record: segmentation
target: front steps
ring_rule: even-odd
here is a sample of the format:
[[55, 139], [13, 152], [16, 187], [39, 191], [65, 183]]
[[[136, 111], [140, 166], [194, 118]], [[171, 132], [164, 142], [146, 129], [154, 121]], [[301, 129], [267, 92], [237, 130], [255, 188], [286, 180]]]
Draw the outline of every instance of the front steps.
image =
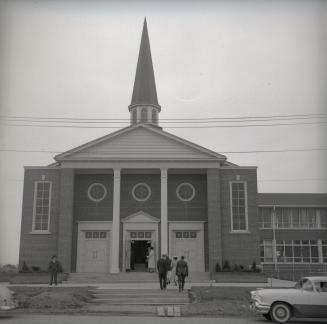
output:
[[[72, 284], [92, 284], [101, 283], [103, 284], [132, 283], [138, 284], [143, 283], [158, 283], [158, 273], [138, 272], [122, 272], [117, 274], [97, 273], [70, 273], [67, 280], [67, 283]], [[186, 280], [186, 282], [196, 283], [203, 282], [201, 283], [209, 282], [209, 272], [192, 272]]]
[[160, 290], [158, 286], [158, 289], [105, 289], [101, 288], [95, 289], [91, 289], [90, 292], [94, 298], [91, 302], [96, 304], [117, 305], [121, 306], [124, 305], [132, 305], [155, 306], [182, 305], [188, 304], [189, 300], [187, 291], [179, 292], [177, 287], [170, 287], [166, 290]]

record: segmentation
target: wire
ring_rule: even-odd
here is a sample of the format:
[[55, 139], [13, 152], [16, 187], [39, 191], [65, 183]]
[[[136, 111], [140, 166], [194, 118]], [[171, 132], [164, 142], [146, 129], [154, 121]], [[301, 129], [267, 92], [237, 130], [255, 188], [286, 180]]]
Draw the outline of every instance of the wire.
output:
[[[246, 154], [267, 153], [276, 153], [297, 152], [318, 151], [327, 151], [327, 148], [306, 148], [304, 149], [290, 149], [268, 150], [264, 150], [242, 151], [219, 151], [219, 153], [224, 154]], [[32, 150], [27, 150], [5, 149], [0, 149], [1, 152], [5, 152], [26, 153], [46, 153], [59, 154], [67, 152], [68, 151], [64, 151]], [[82, 152], [80, 153], [87, 154], [108, 154], [113, 152], [107, 151], [95, 151], [93, 152]], [[70, 153], [79, 152], [79, 151], [70, 150], [69, 149]]]
[[[209, 128], [236, 128], [259, 127], [263, 127], [284, 126], [307, 125], [316, 125], [318, 124], [326, 126], [327, 122], [304, 122], [302, 123], [283, 123], [265, 124], [261, 124], [239, 125], [217, 125], [195, 126], [165, 126], [165, 129], [169, 129], [186, 128], [190, 129]], [[119, 129], [122, 127], [104, 126], [88, 126], [66, 125], [49, 125], [15, 124], [10, 124], [0, 123], [2, 126], [13, 127], [30, 127], [53, 128], [77, 128], [100, 129]]]
[[[253, 119], [273, 119], [278, 118], [297, 119], [301, 117], [312, 118], [326, 118], [327, 114], [321, 113], [319, 114], [300, 114], [278, 115], [256, 116], [250, 116], [228, 117], [214, 117], [192, 118], [161, 118], [160, 121], [172, 121], [177, 120], [181, 121], [202, 120], [230, 120]], [[89, 121], [113, 121], [111, 120], [120, 121], [130, 121], [130, 118], [92, 118], [70, 117], [51, 117], [29, 116], [10, 116], [0, 115], [0, 119], [24, 119], [45, 120], [43, 119], [52, 120], [77, 120], [82, 121], [80, 120]]]

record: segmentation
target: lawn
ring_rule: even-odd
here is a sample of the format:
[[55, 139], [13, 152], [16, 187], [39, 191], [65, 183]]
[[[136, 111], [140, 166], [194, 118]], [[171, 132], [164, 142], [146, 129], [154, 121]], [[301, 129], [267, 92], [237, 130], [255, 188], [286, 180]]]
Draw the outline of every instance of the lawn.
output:
[[90, 287], [35, 287], [13, 286], [8, 288], [14, 292], [14, 298], [17, 303], [18, 309], [26, 310], [31, 312], [35, 311], [40, 312], [44, 311], [49, 312], [72, 312], [77, 310], [80, 311], [85, 307], [92, 298], [91, 294], [89, 292]]
[[192, 287], [189, 293], [191, 303], [182, 307], [182, 314], [186, 316], [207, 315], [249, 316], [251, 314], [249, 310], [250, 292], [251, 290], [255, 290], [257, 288], [241, 287]]

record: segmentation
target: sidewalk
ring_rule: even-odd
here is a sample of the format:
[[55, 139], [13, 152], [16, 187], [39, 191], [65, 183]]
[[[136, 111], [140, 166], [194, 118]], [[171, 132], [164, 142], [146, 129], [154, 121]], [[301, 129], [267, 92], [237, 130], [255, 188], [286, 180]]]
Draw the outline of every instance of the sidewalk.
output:
[[[277, 279], [268, 278], [267, 283], [220, 283], [212, 282], [186, 282], [185, 289], [189, 289], [193, 286], [218, 287], [248, 287], [267, 288], [271, 287], [276, 288], [289, 287], [293, 287], [295, 284], [295, 282]], [[57, 287], [96, 287], [99, 289], [159, 289], [159, 283], [150, 282], [142, 283], [125, 283], [121, 282], [117, 283], [68, 283], [64, 282]], [[16, 284], [2, 283], [1, 285], [8, 287], [13, 286], [40, 287], [49, 287], [49, 284]], [[177, 289], [177, 286], [168, 286], [168, 289]]]

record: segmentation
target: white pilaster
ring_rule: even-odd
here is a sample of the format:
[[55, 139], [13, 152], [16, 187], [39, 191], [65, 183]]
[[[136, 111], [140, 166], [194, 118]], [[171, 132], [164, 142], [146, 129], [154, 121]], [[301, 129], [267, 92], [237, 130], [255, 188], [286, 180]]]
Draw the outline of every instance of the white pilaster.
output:
[[168, 227], [167, 206], [167, 169], [161, 169], [161, 254], [167, 254], [168, 252]]
[[120, 191], [121, 173], [120, 169], [114, 169], [114, 177], [113, 200], [113, 213], [112, 232], [112, 236], [111, 259], [111, 273], [119, 273], [119, 245], [120, 223]]

